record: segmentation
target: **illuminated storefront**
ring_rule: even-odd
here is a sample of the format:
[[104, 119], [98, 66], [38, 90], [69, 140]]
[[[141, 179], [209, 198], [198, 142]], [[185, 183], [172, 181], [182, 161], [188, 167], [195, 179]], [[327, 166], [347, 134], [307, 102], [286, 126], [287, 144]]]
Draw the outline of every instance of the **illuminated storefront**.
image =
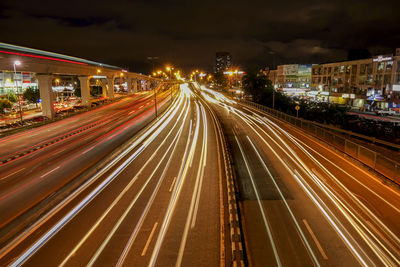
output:
[[27, 87], [32, 87], [37, 88], [37, 82], [35, 78], [34, 77], [33, 73], [27, 72], [17, 72], [15, 73], [11, 71], [0, 71], [0, 96], [2, 95], [6, 95], [11, 92], [15, 94], [22, 94]]

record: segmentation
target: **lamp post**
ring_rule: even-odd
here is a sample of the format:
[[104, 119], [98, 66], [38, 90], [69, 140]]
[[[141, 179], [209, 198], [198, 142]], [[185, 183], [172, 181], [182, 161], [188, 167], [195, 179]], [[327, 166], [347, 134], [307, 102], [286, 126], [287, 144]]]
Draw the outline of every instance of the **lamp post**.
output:
[[16, 62], [15, 60], [13, 64], [14, 70], [14, 82], [16, 90], [18, 97], [18, 101], [20, 117], [21, 124], [23, 123], [22, 110], [20, 99], [20, 95], [18, 93], [18, 88], [16, 80], [16, 66], [18, 66], [22, 63], [20, 61], [16, 60]]
[[[171, 72], [173, 68], [169, 66], [168, 67], [167, 65], [166, 70], [169, 71], [169, 75], [170, 83], [172, 79], [172, 75]], [[172, 101], [172, 84], [170, 84], [171, 86], [170, 95]]]

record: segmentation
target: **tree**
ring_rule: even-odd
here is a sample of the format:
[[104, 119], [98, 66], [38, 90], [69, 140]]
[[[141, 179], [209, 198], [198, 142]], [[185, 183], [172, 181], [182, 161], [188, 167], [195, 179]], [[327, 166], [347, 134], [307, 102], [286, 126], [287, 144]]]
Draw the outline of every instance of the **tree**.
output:
[[12, 92], [10, 92], [7, 94], [7, 98], [10, 102], [15, 103], [19, 100], [18, 99], [17, 95], [16, 95]]
[[261, 72], [255, 66], [247, 71], [243, 78], [243, 83], [242, 81], [244, 91], [247, 95], [251, 95], [254, 102], [262, 104], [266, 104], [268, 98], [272, 99], [273, 91], [273, 87], [271, 81]]
[[80, 84], [76, 86], [74, 91], [74, 95], [77, 97], [81, 97], [81, 89]]
[[11, 108], [12, 106], [12, 102], [10, 100], [6, 99], [0, 99], [0, 114], [5, 114], [5, 113], [4, 109], [7, 108]]
[[27, 100], [32, 103], [35, 103], [37, 109], [37, 104], [40, 98], [40, 93], [39, 89], [31, 87], [27, 87], [23, 94], [23, 98]]

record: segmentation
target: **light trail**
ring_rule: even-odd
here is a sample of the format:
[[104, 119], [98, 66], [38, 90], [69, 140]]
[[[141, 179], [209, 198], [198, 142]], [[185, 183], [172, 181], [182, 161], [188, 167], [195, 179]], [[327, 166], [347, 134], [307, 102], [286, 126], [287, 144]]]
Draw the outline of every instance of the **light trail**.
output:
[[257, 200], [258, 205], [262, 216], [263, 220], [269, 239], [274, 255], [276, 262], [278, 266], [282, 266], [278, 253], [272, 234], [271, 230], [264, 211], [264, 207], [259, 196], [259, 194], [254, 181], [253, 176], [242, 148], [239, 141], [235, 134], [235, 139], [240, 150], [243, 159], [253, 187]]
[[266, 165], [259, 152], [249, 137], [247, 135], [247, 138], [255, 152], [256, 152], [258, 159], [259, 159], [268, 175], [271, 179], [281, 198], [281, 199], [284, 203], [297, 229], [297, 230], [300, 234], [303, 241], [306, 245], [307, 249], [316, 265], [320, 266], [319, 262], [314, 253], [310, 245], [301, 228], [297, 221], [296, 217], [295, 217], [293, 212], [286, 200], [286, 199], [283, 194], [269, 169]]
[[[169, 132], [166, 137], [146, 162], [141, 168], [136, 175], [118, 196], [108, 208], [96, 222], [81, 240], [69, 254], [64, 260], [61, 264], [61, 266], [64, 266], [90, 236], [105, 218], [111, 210], [120, 200], [132, 186], [142, 172], [145, 168], [157, 154], [157, 152], [161, 149], [163, 145], [171, 134], [178, 122], [183, 113], [184, 109], [183, 108], [178, 118], [172, 128]], [[89, 265], [92, 265], [100, 254], [103, 249], [117, 229], [122, 222], [122, 221], [133, 206], [138, 198], [140, 196], [144, 189], [150, 181], [153, 174], [152, 174], [143, 186], [130, 205], [125, 211], [123, 215], [118, 222], [114, 227], [111, 232], [96, 253], [92, 258], [89, 263]], [[155, 169], [153, 173], [155, 172], [162, 161], [161, 159], [158, 166]], [[178, 136], [176, 136], [170, 146], [173, 144]], [[163, 159], [168, 154], [164, 153]], [[182, 125], [179, 131], [180, 132], [182, 128]], [[170, 149], [168, 147], [167, 151]]]
[[[26, 261], [35, 253], [66, 224], [73, 218], [96, 196], [124, 169], [130, 164], [132, 160], [138, 156], [143, 150], [146, 147], [142, 144], [129, 158], [114, 171], [98, 186], [76, 206], [55, 225], [13, 262], [11, 266], [21, 266]], [[121, 155], [113, 160], [108, 164], [102, 170], [89, 180], [95, 181], [104, 173], [113, 166], [124, 156], [130, 152], [148, 137], [155, 129], [155, 131], [150, 137], [154, 138], [158, 135], [162, 128], [163, 127], [157, 128], [161, 125], [169, 122], [178, 111], [173, 106], [179, 106], [182, 101], [181, 97], [180, 100], [174, 104], [166, 113], [130, 146], [121, 153]], [[4, 250], [1, 255], [17, 243], [21, 242], [23, 240], [20, 236], [18, 240]], [[73, 199], [69, 198], [69, 202]], [[72, 194], [71, 197], [76, 195]]]

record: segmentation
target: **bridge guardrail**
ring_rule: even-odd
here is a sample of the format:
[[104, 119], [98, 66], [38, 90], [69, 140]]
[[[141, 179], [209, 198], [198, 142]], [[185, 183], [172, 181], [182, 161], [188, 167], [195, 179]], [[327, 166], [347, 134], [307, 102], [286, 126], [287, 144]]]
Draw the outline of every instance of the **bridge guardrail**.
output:
[[372, 143], [379, 143], [385, 146], [388, 146], [400, 150], [400, 146], [395, 144], [355, 133], [329, 126], [295, 117], [259, 104], [244, 100], [240, 100], [239, 102], [256, 108], [276, 117], [281, 119], [310, 133], [316, 137], [326, 142], [342, 152], [357, 160], [381, 174], [395, 183], [400, 185], [400, 162], [389, 158], [376, 151], [374, 151], [362, 145], [358, 144], [347, 138], [345, 135], [358, 137], [363, 139]]

